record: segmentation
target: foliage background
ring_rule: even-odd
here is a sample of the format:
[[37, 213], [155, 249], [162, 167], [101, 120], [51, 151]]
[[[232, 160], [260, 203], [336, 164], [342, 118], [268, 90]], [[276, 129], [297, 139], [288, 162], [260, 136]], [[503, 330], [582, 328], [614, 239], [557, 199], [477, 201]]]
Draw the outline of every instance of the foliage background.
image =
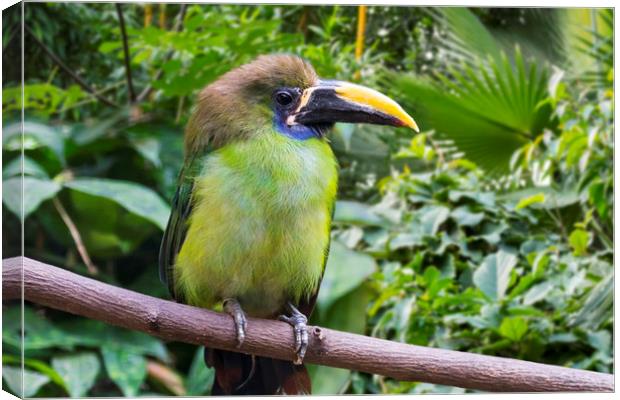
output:
[[[338, 125], [330, 138], [341, 165], [341, 185], [333, 229], [334, 242], [313, 323], [394, 340], [613, 373], [612, 334], [613, 278], [613, 174], [613, 14], [612, 10], [496, 9], [368, 7], [363, 53], [354, 57], [359, 7], [190, 5], [183, 14], [177, 4], [123, 4], [134, 90], [140, 101], [130, 102], [118, 14], [114, 4], [25, 3], [24, 99], [20, 88], [20, 8], [3, 11], [3, 257], [19, 255], [23, 213], [24, 254], [116, 285], [167, 299], [167, 294], [157, 275], [157, 252], [182, 158], [182, 132], [197, 91], [227, 70], [264, 53], [291, 52], [309, 59], [322, 76], [362, 82], [391, 94], [410, 110], [424, 131], [420, 134], [378, 127]], [[200, 348], [168, 342], [29, 304], [25, 306], [23, 343], [19, 303], [3, 304], [3, 388], [25, 396], [207, 395], [214, 372], [204, 367]], [[460, 389], [420, 383], [400, 382], [368, 374], [311, 366], [314, 393], [397, 393], [464, 392]], [[113, 107], [97, 99], [54, 62], [47, 52], [53, 53]], [[26, 373], [23, 393], [20, 381], [20, 351], [23, 345]], [[84, 245], [82, 255], [68, 227], [74, 225]], [[26, 111], [23, 142], [19, 125], [22, 100]], [[26, 193], [22, 210], [20, 194], [22, 184]], [[175, 29], [181, 14], [183, 30]], [[19, 151], [24, 147], [23, 172]]]

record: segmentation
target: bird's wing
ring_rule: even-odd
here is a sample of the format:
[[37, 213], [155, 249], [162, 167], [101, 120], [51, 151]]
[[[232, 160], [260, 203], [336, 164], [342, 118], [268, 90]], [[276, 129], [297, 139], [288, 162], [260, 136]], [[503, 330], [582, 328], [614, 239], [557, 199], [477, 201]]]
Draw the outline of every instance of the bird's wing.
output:
[[170, 217], [162, 240], [159, 256], [159, 268], [160, 280], [167, 285], [170, 295], [178, 301], [183, 301], [175, 291], [174, 272], [174, 267], [176, 260], [178, 254], [184, 241], [188, 226], [187, 221], [190, 215], [192, 206], [191, 203], [194, 180], [200, 171], [202, 163], [203, 157], [194, 156], [187, 159], [180, 173], [176, 192], [173, 198]]
[[[297, 308], [305, 315], [309, 318], [312, 313], [315, 306], [319, 291], [325, 271], [326, 266], [329, 254], [330, 247], [331, 241], [331, 235], [329, 235], [324, 254], [323, 264], [321, 276], [314, 292], [307, 298], [302, 298], [299, 303]], [[335, 206], [335, 198], [331, 203], [329, 207], [330, 218], [328, 222], [330, 225], [333, 218]], [[328, 230], [331, 232], [331, 229]]]

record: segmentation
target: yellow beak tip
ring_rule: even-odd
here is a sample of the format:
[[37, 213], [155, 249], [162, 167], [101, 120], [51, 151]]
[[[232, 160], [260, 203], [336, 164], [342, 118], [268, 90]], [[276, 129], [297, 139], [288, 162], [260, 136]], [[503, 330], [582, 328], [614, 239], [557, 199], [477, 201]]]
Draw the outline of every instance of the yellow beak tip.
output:
[[411, 128], [416, 132], [420, 131], [418, 126], [412, 117], [404, 111], [400, 105], [383, 94], [373, 89], [358, 85], [345, 82], [340, 82], [334, 89], [337, 95], [341, 98], [347, 101], [360, 104], [382, 112], [393, 117], [399, 121], [398, 125]]
[[421, 132], [416, 122], [408, 115], [407, 114], [403, 121], [404, 125], [410, 128], [416, 132], [417, 133]]

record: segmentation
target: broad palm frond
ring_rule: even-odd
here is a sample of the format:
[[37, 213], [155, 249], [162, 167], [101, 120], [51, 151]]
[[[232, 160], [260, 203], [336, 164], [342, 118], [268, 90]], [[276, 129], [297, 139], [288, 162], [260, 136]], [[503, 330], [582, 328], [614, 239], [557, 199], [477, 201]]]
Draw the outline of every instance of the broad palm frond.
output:
[[519, 10], [521, 18], [517, 21], [501, 26], [489, 27], [491, 34], [501, 45], [505, 51], [509, 51], [518, 44], [522, 50], [524, 57], [543, 61], [564, 68], [570, 58], [570, 50], [567, 38], [568, 10], [560, 8], [523, 8]]
[[476, 59], [490, 57], [499, 62], [501, 52], [511, 55], [515, 46], [519, 45], [524, 55], [530, 57], [553, 64], [562, 65], [567, 58], [567, 45], [564, 33], [567, 19], [564, 11], [560, 9], [523, 9], [519, 10], [522, 14], [522, 23], [512, 23], [506, 26], [486, 26], [473, 12], [466, 8], [451, 7], [430, 9], [428, 13], [433, 19], [439, 30], [437, 41], [443, 62], [456, 69], [462, 61], [470, 65], [477, 63]]
[[434, 129], [442, 137], [451, 140], [466, 157], [483, 168], [493, 177], [508, 172], [509, 160], [513, 152], [540, 134], [544, 128], [551, 125], [551, 105], [545, 101], [547, 97], [548, 68], [539, 66], [535, 63], [526, 64], [518, 48], [514, 53], [512, 64], [502, 53], [497, 60], [489, 58], [486, 62], [479, 58], [474, 66], [462, 64], [460, 69], [450, 68], [448, 77], [439, 73], [436, 80], [408, 75], [396, 75], [389, 78], [395, 80], [404, 103], [412, 110], [422, 129]]
[[472, 12], [465, 8], [447, 7], [449, 8], [432, 8], [427, 10], [428, 14], [432, 17], [439, 29], [437, 40], [439, 48], [441, 52], [440, 56], [444, 57], [447, 64], [453, 67], [463, 63], [469, 64], [475, 62], [476, 58], [481, 58], [491, 57], [499, 61], [501, 48], [490, 32]]

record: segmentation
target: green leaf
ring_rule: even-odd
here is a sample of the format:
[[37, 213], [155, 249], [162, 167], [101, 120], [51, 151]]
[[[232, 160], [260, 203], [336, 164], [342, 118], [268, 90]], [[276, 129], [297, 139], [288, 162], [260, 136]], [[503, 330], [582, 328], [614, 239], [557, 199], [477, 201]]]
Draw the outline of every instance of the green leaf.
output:
[[515, 208], [517, 210], [527, 207], [533, 204], [544, 203], [545, 201], [545, 197], [544, 193], [539, 193], [532, 195], [522, 199], [519, 201]]
[[[47, 125], [32, 121], [24, 121], [23, 126], [23, 134], [24, 138], [33, 138], [38, 145], [45, 146], [52, 150], [62, 164], [65, 165], [64, 144], [64, 139], [60, 132], [56, 129]], [[19, 122], [10, 124], [3, 129], [3, 145], [10, 150], [17, 150], [21, 149], [22, 124]]]
[[67, 355], [59, 356], [52, 358], [52, 366], [65, 381], [70, 397], [83, 397], [94, 384], [95, 380], [100, 368], [100, 363], [96, 354], [91, 352], [84, 352]]
[[612, 340], [610, 332], [606, 330], [601, 330], [596, 332], [587, 332], [587, 338], [588, 344], [597, 350], [605, 354], [610, 355], [612, 350]]
[[547, 295], [553, 288], [553, 282], [549, 281], [546, 281], [542, 283], [532, 287], [525, 293], [523, 301], [523, 305], [530, 305], [534, 304], [539, 301], [544, 299]]
[[613, 275], [610, 274], [598, 283], [595, 287], [591, 289], [584, 301], [582, 307], [569, 318], [569, 326], [573, 327], [578, 326], [583, 329], [589, 329], [596, 330], [604, 323], [612, 318], [613, 296]]
[[549, 335], [548, 341], [549, 339], [549, 343], [573, 343], [578, 341], [578, 339], [574, 334], [570, 333], [557, 333], [559, 334], [554, 334], [550, 336]]
[[441, 273], [436, 267], [432, 266], [427, 268], [426, 268], [423, 275], [423, 279], [426, 286], [429, 286], [435, 281], [441, 277]]
[[23, 160], [23, 170], [22, 167], [22, 157], [16, 157], [6, 165], [3, 169], [2, 173], [3, 179], [7, 179], [16, 176], [21, 176], [22, 174], [32, 176], [38, 178], [45, 179], [49, 179], [49, 176], [45, 169], [39, 165], [36, 161], [24, 155]]
[[432, 266], [425, 269], [423, 277], [427, 287], [426, 294], [430, 300], [431, 299], [435, 298], [443, 289], [448, 287], [451, 283], [453, 279], [447, 278], [441, 278], [441, 272], [436, 268]]
[[129, 211], [150, 221], [157, 225], [160, 229], [164, 230], [166, 226], [170, 210], [168, 205], [163, 201], [159, 195], [152, 190], [144, 186], [131, 182], [97, 178], [79, 178], [65, 183], [65, 187], [95, 196], [103, 197], [111, 200], [117, 203]]
[[362, 334], [366, 327], [366, 311], [367, 305], [373, 293], [368, 282], [363, 283], [331, 304], [329, 308], [312, 320], [319, 325], [328, 326], [331, 328], [348, 332]]
[[[24, 339], [23, 344], [26, 351], [45, 349], [56, 346], [67, 350], [71, 350], [75, 344], [70, 335], [59, 329], [29, 307], [24, 307], [23, 311], [24, 323]], [[22, 333], [21, 329], [22, 313], [21, 307], [15, 306], [4, 309], [2, 333], [4, 343], [8, 344], [20, 350], [22, 346]]]
[[544, 202], [534, 202], [530, 204], [532, 208], [539, 209], [552, 209], [563, 208], [579, 202], [579, 194], [573, 190], [565, 190], [561, 191], [548, 187], [535, 187], [511, 192], [497, 196], [500, 200], [520, 202], [525, 197], [536, 196], [539, 194], [544, 194]]
[[519, 341], [527, 333], [528, 329], [528, 325], [527, 321], [522, 317], [517, 316], [515, 317], [507, 317], [503, 319], [501, 324], [499, 328], [499, 333], [504, 337], [510, 340], [515, 341]]
[[449, 193], [449, 200], [452, 202], [459, 202], [465, 199], [471, 200], [478, 204], [482, 205], [486, 207], [491, 208], [495, 207], [496, 197], [495, 192], [488, 192], [476, 191], [476, 192], [457, 190], [451, 190]]
[[479, 237], [492, 245], [496, 245], [500, 243], [502, 233], [508, 229], [507, 225], [503, 220], [501, 223], [497, 224], [485, 222], [483, 226], [482, 235]]
[[332, 395], [343, 394], [343, 391], [346, 387], [351, 375], [351, 371], [344, 369], [321, 366], [311, 364], [307, 366], [312, 384], [312, 395]]
[[161, 167], [160, 155], [160, 151], [161, 143], [157, 138], [153, 138], [134, 137], [136, 138], [130, 138], [130, 142], [135, 149], [146, 159], [150, 161], [155, 167]]
[[115, 327], [98, 321], [87, 319], [74, 319], [56, 325], [67, 335], [71, 342], [76, 344], [95, 347], [112, 346], [118, 343], [122, 343], [124, 348], [129, 352], [156, 357], [162, 361], [167, 362], [171, 361], [166, 348], [160, 340], [141, 332]]
[[41, 387], [50, 381], [49, 377], [43, 374], [26, 369], [23, 372], [23, 394], [22, 391], [22, 369], [17, 367], [3, 366], [2, 371], [3, 378], [12, 392], [21, 397], [33, 397]]
[[[61, 376], [50, 366], [46, 363], [37, 359], [33, 359], [25, 358], [23, 362], [25, 366], [45, 375], [53, 382], [62, 388], [66, 390], [65, 384]], [[10, 364], [17, 365], [21, 366], [22, 362], [22, 358], [8, 354], [4, 354], [2, 357], [3, 364]]]
[[501, 300], [504, 296], [510, 280], [510, 274], [517, 262], [517, 257], [512, 254], [500, 249], [497, 253], [491, 254], [486, 257], [483, 262], [474, 273], [473, 278], [474, 283], [485, 295], [489, 299], [493, 301]]
[[385, 221], [373, 212], [371, 208], [365, 204], [353, 201], [337, 201], [334, 212], [334, 222], [339, 223], [366, 226], [381, 226], [385, 224]]
[[420, 220], [422, 227], [423, 233], [426, 235], [432, 236], [436, 235], [439, 228], [441, 224], [445, 222], [450, 214], [450, 210], [444, 206], [434, 206], [426, 206], [417, 211], [420, 216]]
[[595, 207], [598, 213], [602, 219], [607, 219], [608, 211], [610, 207], [610, 203], [607, 197], [605, 188], [606, 184], [601, 181], [596, 181], [589, 185], [589, 200], [591, 204]]
[[394, 251], [403, 248], [408, 248], [413, 247], [417, 245], [422, 245], [424, 242], [424, 237], [420, 230], [412, 232], [406, 232], [398, 233], [397, 235], [390, 239], [389, 244], [390, 251]]
[[[80, 231], [84, 243], [92, 257], [109, 259], [131, 254], [145, 239], [154, 235], [160, 228], [147, 219], [128, 210], [117, 202], [108, 198], [91, 195], [77, 190], [67, 190], [67, 206], [70, 210], [72, 218]], [[62, 227], [60, 234], [64, 234], [64, 242], [66, 246], [71, 246], [72, 242], [66, 233], [66, 228]], [[57, 231], [56, 225], [52, 225], [53, 221], [44, 221], [50, 233]]]
[[134, 397], [138, 395], [140, 386], [146, 377], [147, 369], [146, 360], [143, 356], [128, 349], [121, 343], [113, 345], [110, 344], [102, 346], [101, 351], [104, 363], [107, 373], [111, 380], [115, 382], [122, 392], [125, 397]]
[[112, 137], [118, 130], [117, 126], [126, 121], [129, 116], [128, 113], [128, 109], [122, 107], [122, 109], [109, 113], [103, 114], [99, 119], [73, 125], [70, 135], [74, 142], [80, 146], [84, 146], [104, 137]]
[[[363, 334], [366, 326], [366, 307], [371, 298], [371, 292], [368, 285], [363, 284], [340, 298], [330, 306], [329, 310], [319, 313], [315, 313], [311, 323], [353, 333]], [[309, 365], [308, 368], [312, 382], [313, 394], [342, 394], [347, 385], [351, 375], [351, 371], [343, 369], [319, 366], [315, 365]]]
[[483, 212], [477, 213], [470, 212], [468, 206], [462, 206], [453, 210], [450, 215], [453, 220], [462, 226], [475, 226], [479, 224], [483, 220], [485, 215]]
[[215, 376], [215, 370], [206, 366], [204, 359], [204, 347], [199, 347], [196, 352], [192, 361], [188, 374], [186, 384], [188, 396], [199, 396], [208, 395]]
[[569, 244], [573, 250], [573, 254], [576, 256], [580, 256], [587, 253], [587, 248], [589, 244], [591, 238], [590, 233], [582, 229], [576, 229], [572, 231], [569, 237]]
[[[39, 207], [41, 203], [54, 197], [61, 188], [61, 186], [55, 182], [50, 180], [43, 180], [27, 176], [23, 178], [23, 213], [24, 219], [26, 218]], [[15, 177], [7, 180], [3, 181], [3, 201], [8, 209], [21, 219], [22, 201], [22, 177]]]
[[100, 44], [98, 50], [103, 53], [108, 53], [121, 48], [122, 45], [120, 41], [115, 41], [111, 42], [107, 41]]
[[356, 288], [372, 274], [376, 269], [376, 264], [373, 258], [367, 255], [348, 249], [340, 243], [334, 240], [331, 243], [328, 261], [318, 297], [317, 302], [322, 310], [326, 310], [337, 300], [352, 290]]

